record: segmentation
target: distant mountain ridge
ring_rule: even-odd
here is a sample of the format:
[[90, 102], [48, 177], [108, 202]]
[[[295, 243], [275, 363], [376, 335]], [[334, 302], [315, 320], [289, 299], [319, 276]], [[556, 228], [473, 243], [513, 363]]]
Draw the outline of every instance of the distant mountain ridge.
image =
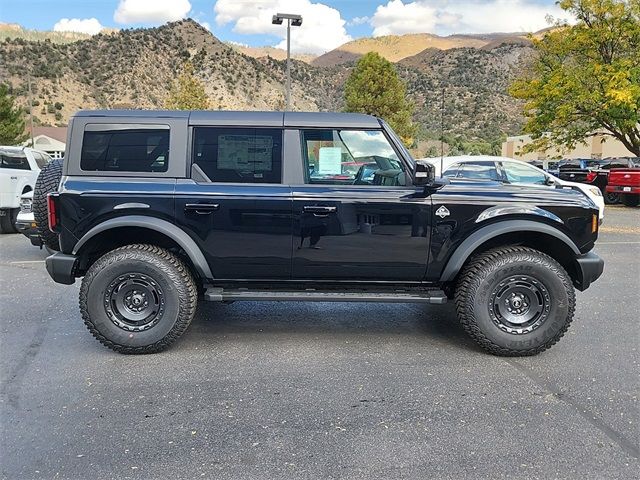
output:
[[[263, 110], [279, 110], [284, 108], [284, 85], [285, 64], [278, 49], [248, 49], [223, 43], [194, 20], [184, 20], [153, 28], [125, 30], [62, 42], [6, 37], [0, 43], [0, 78], [10, 83], [21, 105], [28, 106], [26, 71], [32, 72], [33, 112], [37, 124], [50, 125], [65, 124], [75, 111], [82, 108], [162, 108], [170, 85], [187, 59], [194, 64], [197, 76], [203, 80], [212, 109]], [[505, 134], [519, 133], [522, 122], [519, 103], [507, 94], [507, 85], [525, 65], [532, 50], [525, 37], [507, 34], [441, 37], [425, 34], [417, 34], [407, 37], [382, 37], [351, 42], [353, 58], [332, 62], [330, 52], [307, 63], [294, 58], [292, 72], [292, 101], [295, 110], [342, 110], [344, 83], [361, 52], [369, 48], [381, 48], [383, 54], [397, 60], [398, 71], [408, 86], [408, 93], [415, 105], [415, 120], [419, 122], [422, 137], [433, 138], [440, 132], [442, 93], [444, 89], [446, 132], [495, 143]], [[418, 51], [425, 44], [432, 46]]]

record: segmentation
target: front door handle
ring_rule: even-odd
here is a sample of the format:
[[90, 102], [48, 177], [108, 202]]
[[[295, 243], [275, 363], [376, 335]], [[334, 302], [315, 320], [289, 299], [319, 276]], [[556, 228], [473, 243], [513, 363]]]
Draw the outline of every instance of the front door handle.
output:
[[201, 215], [206, 215], [210, 214], [215, 211], [219, 210], [220, 206], [219, 204], [207, 203], [189, 203], [185, 205], [184, 210], [186, 212], [194, 212]]
[[330, 213], [335, 213], [338, 209], [334, 206], [304, 206], [303, 208], [303, 212], [308, 213], [321, 214], [326, 215]]

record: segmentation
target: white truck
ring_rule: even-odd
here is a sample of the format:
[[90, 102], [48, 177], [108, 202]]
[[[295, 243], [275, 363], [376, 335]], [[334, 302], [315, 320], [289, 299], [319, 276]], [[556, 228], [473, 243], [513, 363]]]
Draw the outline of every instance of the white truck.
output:
[[25, 147], [0, 146], [0, 233], [15, 233], [17, 216], [20, 210], [20, 199], [23, 194], [33, 190], [40, 170], [51, 158], [46, 153]]

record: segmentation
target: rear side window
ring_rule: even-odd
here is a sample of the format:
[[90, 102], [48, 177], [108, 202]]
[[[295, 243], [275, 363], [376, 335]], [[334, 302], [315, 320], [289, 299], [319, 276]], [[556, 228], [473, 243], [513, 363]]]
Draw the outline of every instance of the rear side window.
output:
[[495, 163], [490, 161], [480, 162], [471, 162], [463, 163], [457, 175], [457, 178], [462, 178], [478, 180], [489, 180], [498, 181], [499, 177], [496, 168]]
[[282, 168], [282, 130], [278, 129], [195, 127], [194, 132], [193, 165], [200, 169], [198, 177], [206, 177], [204, 181], [234, 183], [280, 183]]
[[50, 159], [48, 156], [37, 152], [33, 152], [34, 158], [38, 167], [42, 169], [47, 163]]
[[108, 125], [88, 124], [85, 130], [83, 140], [80, 165], [82, 170], [87, 171], [132, 172], [166, 172], [168, 168], [169, 154], [169, 125]]
[[31, 170], [28, 160], [24, 153], [14, 152], [0, 152], [0, 168], [5, 169], [27, 170]]

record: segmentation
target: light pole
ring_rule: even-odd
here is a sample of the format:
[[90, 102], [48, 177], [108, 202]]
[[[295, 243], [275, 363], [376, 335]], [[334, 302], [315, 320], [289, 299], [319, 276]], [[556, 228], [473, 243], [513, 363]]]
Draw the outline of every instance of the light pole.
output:
[[290, 71], [291, 67], [290, 56], [290, 26], [302, 26], [302, 16], [294, 14], [288, 14], [278, 13], [272, 17], [272, 24], [277, 25], [281, 25], [285, 19], [287, 22], [287, 52], [286, 75], [286, 110], [290, 110], [291, 102], [291, 76]]

